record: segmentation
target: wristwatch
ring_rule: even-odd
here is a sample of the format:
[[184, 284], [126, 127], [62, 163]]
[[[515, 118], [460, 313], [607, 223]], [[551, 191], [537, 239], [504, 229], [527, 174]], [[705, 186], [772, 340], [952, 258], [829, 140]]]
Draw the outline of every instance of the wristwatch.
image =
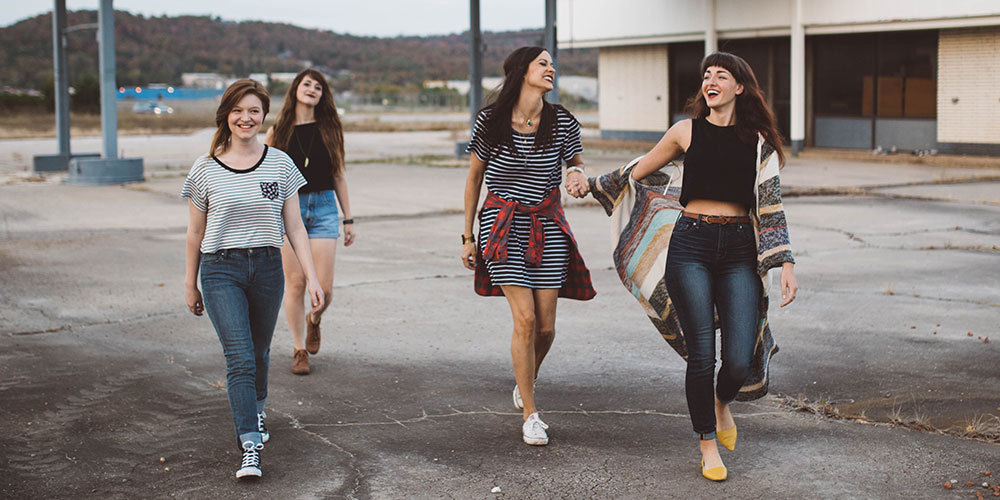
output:
[[465, 236], [464, 234], [460, 237], [462, 237], [462, 243], [463, 245], [467, 243], [475, 243], [475, 240], [474, 236]]

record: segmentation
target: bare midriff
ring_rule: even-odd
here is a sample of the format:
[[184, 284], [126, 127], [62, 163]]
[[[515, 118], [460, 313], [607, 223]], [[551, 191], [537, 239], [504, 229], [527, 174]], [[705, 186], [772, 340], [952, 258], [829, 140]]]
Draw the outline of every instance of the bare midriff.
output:
[[740, 203], [721, 201], [696, 199], [690, 200], [684, 208], [685, 211], [704, 215], [737, 216], [748, 216], [749, 210]]

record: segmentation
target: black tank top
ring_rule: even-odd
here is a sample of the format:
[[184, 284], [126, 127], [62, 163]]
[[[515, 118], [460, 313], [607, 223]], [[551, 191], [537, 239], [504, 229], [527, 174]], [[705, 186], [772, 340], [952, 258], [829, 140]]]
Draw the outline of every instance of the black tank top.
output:
[[[333, 168], [328, 151], [317, 128], [316, 122], [295, 126], [286, 152], [296, 165], [308, 183], [299, 189], [299, 193], [315, 192], [334, 189]], [[304, 165], [307, 157], [309, 160], [308, 165]]]
[[691, 143], [684, 156], [684, 171], [680, 203], [685, 206], [691, 199], [701, 199], [739, 203], [748, 209], [755, 205], [754, 194], [754, 183], [756, 179], [756, 144], [746, 144], [739, 139], [735, 132], [735, 126], [722, 127], [711, 124], [703, 117], [692, 120], [692, 130]]

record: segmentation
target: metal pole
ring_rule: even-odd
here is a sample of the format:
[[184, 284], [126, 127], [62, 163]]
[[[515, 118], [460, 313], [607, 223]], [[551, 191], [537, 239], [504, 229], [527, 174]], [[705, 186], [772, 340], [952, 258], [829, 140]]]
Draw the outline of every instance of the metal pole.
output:
[[483, 74], [482, 65], [482, 58], [483, 46], [482, 35], [480, 27], [480, 4], [479, 0], [470, 0], [470, 41], [471, 45], [470, 49], [470, 86], [468, 95], [470, 110], [470, 130], [474, 127], [476, 115], [482, 103], [483, 96], [482, 85]]
[[790, 42], [791, 46], [791, 108], [790, 113], [791, 125], [790, 136], [793, 155], [797, 156], [799, 152], [803, 149], [805, 133], [805, 68], [806, 64], [804, 27], [802, 21], [803, 15], [802, 11], [803, 5], [802, 0], [794, 0]]
[[706, 10], [705, 45], [705, 56], [709, 55], [718, 51], [718, 44], [716, 26], [716, 0], [708, 0], [706, 3]]
[[[544, 46], [551, 56], [553, 64], [558, 69], [558, 64], [556, 28], [556, 0], [545, 0], [545, 18], [544, 41]], [[547, 93], [547, 100], [553, 104], [558, 104], [559, 100], [559, 87], [558, 83], [559, 75], [557, 71], [553, 85], [553, 90]]]
[[68, 80], [68, 68], [66, 54], [65, 34], [67, 13], [65, 0], [55, 0], [53, 14], [53, 40], [54, 102], [55, 106], [57, 138], [59, 155], [65, 157], [64, 161], [68, 162], [71, 153], [70, 146], [70, 126]]
[[117, 159], [117, 120], [116, 97], [117, 91], [115, 71], [114, 17], [113, 0], [100, 0], [100, 7], [98, 16], [99, 26], [99, 58], [101, 117], [101, 122], [103, 141], [102, 155], [104, 159]]

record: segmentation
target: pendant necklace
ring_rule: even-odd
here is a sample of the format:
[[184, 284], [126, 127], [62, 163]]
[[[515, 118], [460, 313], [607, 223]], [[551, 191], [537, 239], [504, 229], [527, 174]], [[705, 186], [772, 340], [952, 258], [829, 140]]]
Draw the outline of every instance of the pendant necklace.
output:
[[303, 168], [308, 168], [310, 159], [309, 156], [311, 152], [316, 133], [316, 129], [314, 127], [311, 135], [308, 149], [304, 149], [301, 144], [300, 140], [297, 134], [292, 133], [295, 137], [296, 143], [305, 158]]

